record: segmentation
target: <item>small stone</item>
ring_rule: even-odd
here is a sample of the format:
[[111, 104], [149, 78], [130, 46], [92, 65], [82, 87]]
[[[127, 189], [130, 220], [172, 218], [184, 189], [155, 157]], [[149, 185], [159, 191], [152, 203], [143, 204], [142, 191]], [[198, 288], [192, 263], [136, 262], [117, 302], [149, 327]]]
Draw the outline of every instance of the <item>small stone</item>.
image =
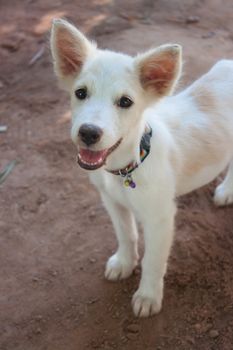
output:
[[2, 43], [1, 44], [2, 47], [10, 52], [14, 52], [18, 51], [19, 47], [19, 43], [18, 43], [13, 40], [10, 40], [6, 41]]
[[219, 332], [218, 331], [213, 329], [213, 331], [212, 329], [209, 333], [209, 336], [214, 339], [218, 337], [219, 336]]
[[198, 23], [200, 21], [200, 17], [198, 16], [191, 16], [193, 15], [189, 16], [186, 18], [186, 22], [187, 24], [191, 24]]
[[35, 331], [36, 334], [41, 334], [42, 333], [41, 328], [38, 327]]
[[96, 218], [96, 212], [95, 211], [91, 211], [89, 215], [89, 218], [94, 219], [92, 218]]
[[[0, 132], [3, 133], [7, 131], [8, 127], [5, 125], [0, 125]], [[1, 85], [0, 87], [1, 89]], [[0, 81], [0, 83], [1, 83], [1, 82]]]
[[140, 329], [139, 325], [135, 324], [131, 324], [127, 326], [127, 331], [131, 333], [138, 333]]
[[187, 336], [186, 339], [190, 344], [195, 345], [195, 339], [193, 337], [189, 336]]
[[40, 280], [38, 279], [40, 278], [34, 277], [32, 279], [33, 282], [38, 282]]
[[122, 343], [125, 343], [123, 344], [127, 343], [128, 340], [127, 337], [122, 337], [121, 339]]
[[153, 21], [147, 16], [143, 18], [142, 17], [141, 22], [146, 25], [150, 25], [153, 24]]
[[213, 35], [214, 37], [216, 33], [214, 31], [210, 31], [210, 32], [203, 34], [202, 37], [204, 39], [208, 39], [213, 37]]
[[138, 333], [130, 333], [130, 332], [126, 334], [127, 339], [132, 340], [136, 340], [138, 336]]
[[99, 301], [98, 300], [100, 299], [97, 298], [87, 301], [87, 304], [91, 304], [90, 305], [95, 303]]
[[37, 321], [41, 321], [43, 319], [42, 315], [38, 315], [36, 316], [35, 317], [36, 322]]
[[197, 332], [198, 330], [198, 333], [201, 329], [201, 324], [198, 323], [194, 325], [194, 326]]
[[92, 263], [95, 263], [96, 261], [96, 259], [95, 258], [91, 258], [88, 260]]
[[213, 326], [211, 323], [207, 323], [204, 328], [207, 333]]

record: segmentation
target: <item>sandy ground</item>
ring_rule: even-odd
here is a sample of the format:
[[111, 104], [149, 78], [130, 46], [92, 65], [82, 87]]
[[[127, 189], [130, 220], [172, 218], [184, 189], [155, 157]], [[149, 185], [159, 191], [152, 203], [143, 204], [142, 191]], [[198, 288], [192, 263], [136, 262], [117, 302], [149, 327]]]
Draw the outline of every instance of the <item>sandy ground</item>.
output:
[[[104, 47], [120, 50], [132, 54], [157, 44], [174, 41], [183, 45], [185, 65], [181, 88], [204, 72], [220, 58], [233, 58], [233, 2], [216, 0], [162, 0], [153, 1], [93, 0], [88, 2], [79, 0], [35, 0], [7, 1], [1, 0], [0, 8], [0, 125], [8, 125], [8, 131], [0, 134], [0, 165], [2, 169], [10, 160], [17, 159], [19, 163], [0, 190], [0, 350], [84, 350], [88, 349], [151, 350], [232, 350], [233, 344], [233, 208], [218, 209], [214, 207], [212, 200], [213, 191], [217, 182], [179, 200], [175, 240], [169, 263], [165, 286], [164, 308], [160, 314], [150, 319], [135, 319], [132, 313], [130, 299], [138, 284], [140, 273], [139, 268], [130, 279], [117, 283], [104, 281], [103, 274], [105, 262], [116, 246], [112, 226], [95, 190], [88, 182], [86, 174], [75, 165], [75, 150], [69, 138], [70, 115], [68, 98], [65, 93], [59, 90], [53, 74], [48, 45], [48, 40], [51, 18], [63, 16], [72, 21]], [[30, 61], [38, 51], [42, 54], [36, 62]]]

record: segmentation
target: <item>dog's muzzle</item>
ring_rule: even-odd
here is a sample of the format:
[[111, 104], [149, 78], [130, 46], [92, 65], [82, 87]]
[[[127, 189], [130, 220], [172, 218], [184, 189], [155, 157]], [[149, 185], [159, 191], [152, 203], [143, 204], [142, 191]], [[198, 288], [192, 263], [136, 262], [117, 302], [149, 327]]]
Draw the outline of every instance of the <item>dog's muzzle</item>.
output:
[[87, 170], [95, 170], [103, 166], [106, 162], [107, 157], [119, 146], [122, 140], [122, 138], [121, 138], [111, 147], [110, 148], [98, 151], [95, 151], [84, 148], [80, 148], [77, 158], [77, 163], [83, 168]]

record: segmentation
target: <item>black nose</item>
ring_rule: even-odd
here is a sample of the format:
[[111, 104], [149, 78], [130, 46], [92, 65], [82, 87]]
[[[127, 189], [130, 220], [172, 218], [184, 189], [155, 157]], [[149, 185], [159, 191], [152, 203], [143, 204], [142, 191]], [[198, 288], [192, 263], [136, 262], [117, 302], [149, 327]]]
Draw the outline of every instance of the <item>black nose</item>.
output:
[[81, 139], [87, 146], [97, 143], [100, 139], [102, 135], [103, 132], [101, 128], [92, 124], [84, 124], [80, 127], [79, 131], [79, 135], [78, 135]]

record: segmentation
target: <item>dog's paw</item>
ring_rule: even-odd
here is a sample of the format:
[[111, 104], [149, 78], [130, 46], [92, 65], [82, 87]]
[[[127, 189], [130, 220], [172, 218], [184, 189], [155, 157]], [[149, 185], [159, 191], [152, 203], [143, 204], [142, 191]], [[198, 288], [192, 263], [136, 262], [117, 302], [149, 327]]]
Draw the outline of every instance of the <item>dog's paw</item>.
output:
[[117, 253], [112, 256], [109, 259], [106, 265], [105, 274], [105, 278], [111, 281], [115, 281], [117, 280], [124, 279], [130, 276], [132, 273], [137, 264], [137, 261], [132, 261], [128, 259], [122, 257]]
[[221, 184], [216, 188], [214, 198], [214, 203], [218, 206], [223, 206], [228, 205], [232, 203], [233, 203], [233, 188], [229, 188], [229, 187], [224, 185], [224, 184], [225, 183]]
[[160, 312], [162, 305], [163, 291], [163, 287], [162, 285], [157, 288], [157, 293], [148, 293], [148, 291], [140, 289], [140, 288], [136, 291], [133, 297], [132, 302], [133, 311], [136, 317], [147, 317], [151, 316]]

